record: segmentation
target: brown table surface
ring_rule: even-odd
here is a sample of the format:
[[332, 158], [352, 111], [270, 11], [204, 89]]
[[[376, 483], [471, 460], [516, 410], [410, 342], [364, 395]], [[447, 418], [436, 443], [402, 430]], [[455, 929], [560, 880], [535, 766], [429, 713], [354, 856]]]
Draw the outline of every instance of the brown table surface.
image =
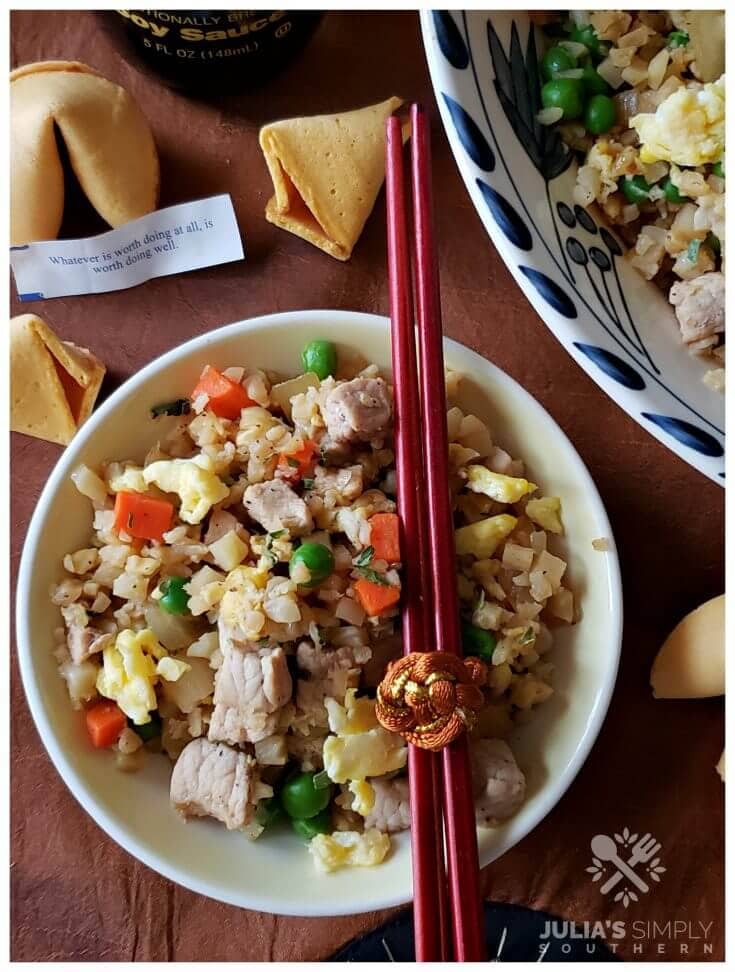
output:
[[[625, 634], [619, 680], [607, 720], [592, 754], [565, 797], [532, 834], [482, 874], [487, 898], [544, 909], [576, 922], [618, 920], [628, 923], [617, 953], [627, 958], [702, 958], [701, 921], [706, 925], [713, 959], [724, 958], [723, 787], [713, 768], [724, 744], [723, 702], [655, 703], [648, 685], [649, 666], [664, 636], [685, 612], [724, 589], [724, 492], [661, 446], [600, 391], [570, 359], [530, 307], [490, 243], [466, 193], [435, 115], [434, 146], [436, 201], [445, 331], [489, 358], [526, 387], [567, 431], [598, 484], [619, 544], [625, 588]], [[124, 61], [92, 13], [27, 11], [12, 14], [11, 65], [46, 59], [82, 59], [135, 94], [151, 123], [161, 152], [162, 206], [221, 192], [231, 193], [246, 247], [246, 262], [160, 279], [124, 292], [19, 305], [13, 296], [11, 314], [31, 310], [44, 315], [62, 337], [91, 347], [109, 367], [106, 392], [164, 351], [222, 323], [273, 311], [323, 307], [388, 312], [382, 196], [349, 263], [342, 264], [266, 222], [262, 214], [271, 186], [257, 143], [258, 126], [267, 120], [369, 104], [394, 93], [435, 106], [415, 13], [330, 13], [302, 59], [261, 94], [213, 103], [195, 102], [167, 89]], [[333, 919], [286, 918], [242, 910], [208, 900], [165, 880], [118, 848], [77, 805], [48, 760], [26, 705], [12, 653], [12, 957], [16, 960], [317, 960], [386, 919], [388, 912]], [[627, 910], [603, 897], [588, 875], [591, 836], [624, 828], [658, 837], [666, 871], [660, 883]], [[30, 515], [60, 449], [38, 440], [12, 435], [12, 572], [14, 577]], [[66, 226], [66, 233], [96, 233], [102, 227], [86, 214]], [[694, 923], [678, 936], [689, 948], [683, 955], [673, 941], [674, 921]]]

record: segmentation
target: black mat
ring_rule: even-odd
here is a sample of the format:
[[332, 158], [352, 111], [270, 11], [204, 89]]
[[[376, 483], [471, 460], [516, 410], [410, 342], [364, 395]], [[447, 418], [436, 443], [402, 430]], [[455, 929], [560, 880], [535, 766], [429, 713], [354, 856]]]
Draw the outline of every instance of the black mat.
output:
[[[570, 929], [571, 924], [543, 911], [536, 911], [519, 906], [486, 902], [484, 907], [488, 959], [503, 961], [617, 961], [616, 957], [600, 937], [584, 937], [585, 928], [581, 923]], [[371, 962], [414, 961], [412, 912], [409, 907], [396, 918], [340, 949], [330, 960], [337, 962]]]

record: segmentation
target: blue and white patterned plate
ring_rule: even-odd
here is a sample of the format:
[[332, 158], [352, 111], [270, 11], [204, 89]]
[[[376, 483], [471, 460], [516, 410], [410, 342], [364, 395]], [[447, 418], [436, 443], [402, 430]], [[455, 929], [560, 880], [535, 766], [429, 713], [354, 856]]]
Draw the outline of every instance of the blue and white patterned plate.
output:
[[701, 382], [707, 366], [682, 348], [674, 313], [662, 293], [627, 264], [617, 237], [573, 202], [575, 162], [556, 132], [534, 121], [540, 106], [537, 40], [525, 12], [425, 11], [420, 16], [431, 77], [447, 135], [466, 186], [490, 238], [534, 308], [569, 353], [613, 400], [677, 455], [715, 481], [724, 484], [724, 397]]

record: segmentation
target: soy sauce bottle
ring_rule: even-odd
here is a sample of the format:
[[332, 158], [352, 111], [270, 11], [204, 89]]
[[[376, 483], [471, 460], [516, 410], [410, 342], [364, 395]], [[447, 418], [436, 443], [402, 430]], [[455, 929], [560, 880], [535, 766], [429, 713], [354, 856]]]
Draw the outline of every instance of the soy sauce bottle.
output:
[[104, 13], [108, 26], [125, 45], [128, 52], [171, 85], [193, 95], [233, 94], [257, 87], [283, 70], [308, 42], [323, 15], [321, 11], [249, 10], [118, 10]]

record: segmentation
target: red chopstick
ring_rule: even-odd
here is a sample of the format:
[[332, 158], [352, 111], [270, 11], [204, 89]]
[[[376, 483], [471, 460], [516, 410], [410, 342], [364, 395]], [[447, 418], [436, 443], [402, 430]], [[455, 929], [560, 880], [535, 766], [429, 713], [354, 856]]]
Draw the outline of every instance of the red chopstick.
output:
[[[424, 454], [429, 519], [430, 561], [432, 580], [435, 649], [461, 655], [461, 648], [453, 528], [449, 486], [448, 451], [441, 315], [436, 252], [433, 229], [430, 144], [427, 117], [423, 107], [414, 104], [411, 111], [412, 133], [412, 179], [414, 214], [414, 263], [416, 280]], [[453, 921], [454, 960], [459, 961], [480, 961], [485, 957], [484, 932], [479, 883], [478, 851], [467, 738], [465, 733], [443, 750], [444, 806], [450, 909]]]
[[[427, 645], [433, 625], [430, 613], [430, 598], [421, 595], [431, 591], [431, 576], [428, 566], [427, 531], [428, 526], [420, 477], [415, 474], [421, 467], [422, 447], [420, 433], [419, 396], [405, 201], [402, 133], [399, 119], [391, 118], [388, 123], [386, 138], [386, 173], [388, 257], [394, 390], [397, 493], [404, 567], [406, 580], [402, 624], [405, 652]], [[414, 936], [417, 961], [447, 961], [449, 957], [441, 805], [441, 765], [439, 755], [410, 745], [409, 750], [409, 770], [414, 900]]]
[[[396, 461], [399, 514], [406, 571], [403, 620], [405, 651], [445, 650], [461, 656], [452, 517], [449, 490], [442, 336], [437, 267], [432, 225], [431, 176], [427, 120], [423, 108], [412, 106], [412, 184], [415, 227], [413, 251], [416, 285], [421, 381], [418, 385], [400, 123], [394, 117], [387, 122], [386, 173], [390, 301], [396, 423]], [[480, 961], [485, 955], [475, 823], [467, 739], [464, 735], [444, 750], [440, 757], [409, 746], [414, 894], [414, 932], [417, 961], [448, 960], [448, 941], [442, 935], [448, 912], [452, 917], [453, 958], [457, 961]], [[449, 902], [445, 901], [446, 888], [441, 828], [442, 805], [447, 846]]]

